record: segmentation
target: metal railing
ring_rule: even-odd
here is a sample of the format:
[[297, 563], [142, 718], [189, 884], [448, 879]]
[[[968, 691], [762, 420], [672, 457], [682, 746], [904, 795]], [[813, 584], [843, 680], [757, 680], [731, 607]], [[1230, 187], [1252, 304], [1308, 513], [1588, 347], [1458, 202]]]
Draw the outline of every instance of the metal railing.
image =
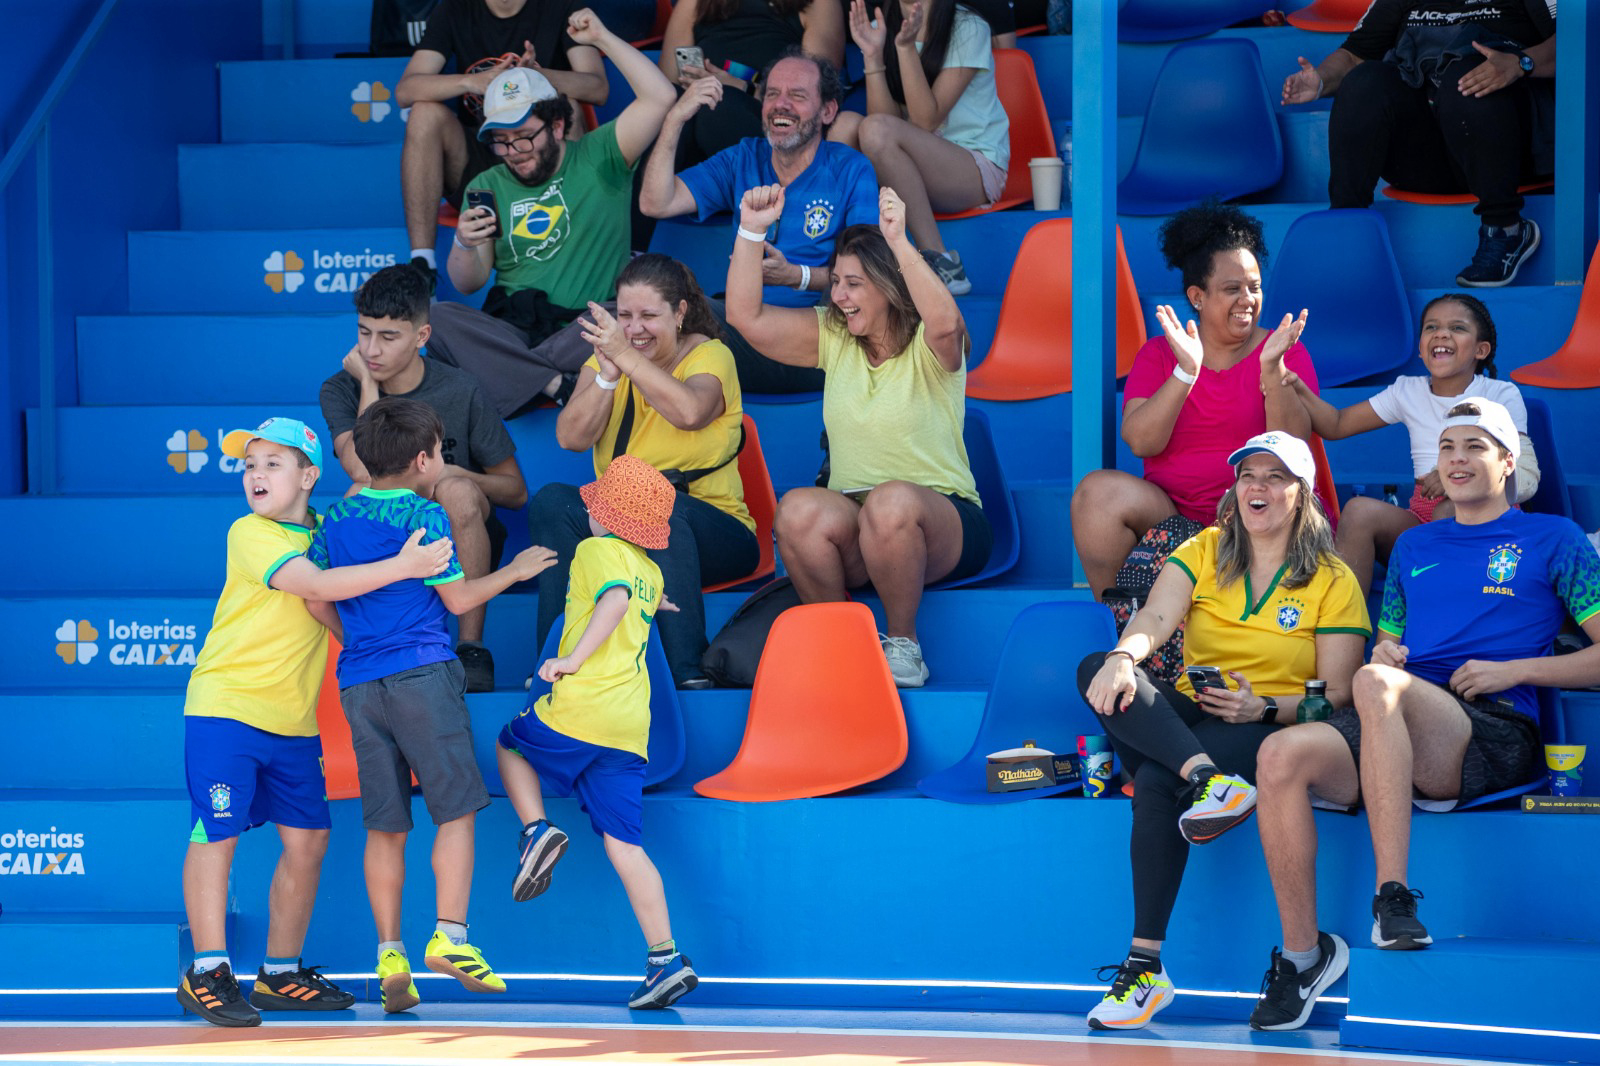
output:
[[119, 0], [103, 0], [0, 163], [0, 196], [4, 192], [30, 150], [34, 152], [37, 190], [35, 196], [37, 257], [36, 268], [39, 362], [39, 415], [37, 483], [29, 486], [34, 492], [54, 495], [57, 485], [57, 404], [56, 387], [54, 250], [51, 220], [53, 216], [49, 126], [52, 115], [88, 53], [92, 50]]

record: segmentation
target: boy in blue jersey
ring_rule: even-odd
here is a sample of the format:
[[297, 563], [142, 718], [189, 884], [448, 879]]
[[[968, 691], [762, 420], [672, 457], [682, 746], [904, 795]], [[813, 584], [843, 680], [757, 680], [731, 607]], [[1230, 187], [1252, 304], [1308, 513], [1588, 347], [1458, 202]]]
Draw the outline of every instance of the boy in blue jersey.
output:
[[[393, 581], [437, 575], [450, 561], [449, 540], [422, 547], [420, 530], [393, 556], [361, 566], [322, 571], [304, 558], [318, 519], [308, 500], [321, 471], [322, 445], [316, 433], [295, 419], [269, 418], [254, 430], [238, 430], [223, 436], [222, 451], [244, 462], [243, 486], [251, 513], [235, 521], [228, 531], [226, 576], [209, 633], [189, 681], [185, 705], [185, 771], [192, 804], [192, 828], [183, 870], [183, 892], [196, 954], [176, 993], [181, 1006], [218, 1026], [258, 1026], [261, 1010], [340, 1010], [355, 1000], [300, 959], [331, 828], [315, 708], [327, 658], [327, 628], [338, 623], [326, 601], [362, 594]], [[269, 822], [276, 824], [283, 850], [272, 881], [267, 955], [247, 1003], [240, 992], [225, 945], [229, 874], [239, 838], [244, 831]]]
[[1521, 512], [1510, 507], [1520, 438], [1507, 410], [1493, 401], [1477, 399], [1452, 407], [1441, 430], [1438, 468], [1456, 517], [1412, 528], [1400, 535], [1389, 563], [1377, 644], [1352, 684], [1355, 707], [1338, 710], [1328, 721], [1284, 729], [1263, 744], [1258, 765], [1258, 825], [1283, 924], [1284, 951], [1274, 953], [1267, 985], [1250, 1023], [1260, 1030], [1303, 1025], [1306, 977], [1320, 967], [1315, 899], [1315, 836], [1310, 795], [1343, 806], [1366, 805], [1376, 861], [1371, 940], [1381, 949], [1422, 949], [1433, 940], [1416, 916], [1418, 893], [1406, 886], [1412, 801], [1439, 810], [1529, 781], [1543, 763], [1534, 686], [1581, 687], [1600, 682], [1600, 643], [1570, 655], [1551, 656], [1551, 644], [1567, 614], [1600, 642], [1600, 562], [1581, 529], [1565, 518]]
[[[367, 837], [365, 875], [377, 931], [381, 997], [385, 1012], [405, 1011], [419, 1002], [400, 931], [406, 838], [411, 828], [411, 779], [415, 776], [437, 828], [433, 849], [438, 921], [423, 961], [433, 971], [453, 976], [473, 992], [504, 992], [506, 986], [467, 940], [467, 913], [472, 875], [475, 813], [490, 802], [474, 756], [470, 719], [463, 695], [466, 676], [446, 629], [446, 612], [462, 614], [520, 581], [531, 579], [553, 562], [553, 552], [534, 545], [492, 574], [467, 580], [453, 555], [445, 572], [422, 581], [403, 581], [338, 604], [345, 642], [337, 667], [343, 708], [351, 729]], [[425, 542], [450, 535], [447, 512], [430, 498], [445, 468], [440, 453], [442, 425], [431, 407], [417, 401], [391, 396], [378, 399], [358, 417], [352, 434], [356, 453], [371, 477], [371, 486], [332, 505], [311, 545], [310, 560], [324, 567], [363, 562], [392, 553], [393, 546], [421, 528]]]
[[660, 472], [636, 457], [618, 455], [599, 480], [580, 488], [592, 535], [579, 544], [572, 562], [559, 655], [542, 663], [538, 676], [554, 686], [502, 729], [496, 752], [508, 797], [524, 824], [512, 897], [519, 902], [534, 898], [549, 886], [552, 869], [568, 847], [568, 836], [546, 820], [540, 780], [550, 782], [558, 793], [575, 793], [625, 888], [648, 947], [646, 976], [627, 1002], [631, 1009], [664, 1009], [697, 986], [698, 977], [673, 940], [662, 879], [642, 845], [642, 800], [650, 719], [650, 679], [642, 664], [654, 615], [660, 609], [675, 610], [664, 597], [662, 572], [645, 552], [667, 548], [675, 490]]

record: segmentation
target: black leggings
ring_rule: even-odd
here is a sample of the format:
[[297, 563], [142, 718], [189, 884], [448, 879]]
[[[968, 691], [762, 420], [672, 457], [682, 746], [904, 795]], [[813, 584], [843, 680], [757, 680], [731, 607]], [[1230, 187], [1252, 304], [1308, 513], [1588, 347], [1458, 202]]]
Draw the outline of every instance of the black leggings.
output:
[[[1178, 828], [1178, 818], [1189, 803], [1188, 783], [1177, 773], [1190, 758], [1205, 752], [1221, 771], [1239, 775], [1254, 785], [1257, 753], [1265, 738], [1280, 727], [1258, 723], [1230, 724], [1212, 715], [1169, 683], [1153, 679], [1136, 666], [1136, 694], [1127, 710], [1101, 718], [1122, 765], [1134, 780], [1133, 819], [1130, 847], [1134, 901], [1134, 938], [1163, 941], [1184, 872], [1189, 846]], [[1078, 688], [1084, 695], [1104, 660], [1104, 652], [1087, 655], [1078, 668]]]
[[1332, 208], [1370, 207], [1375, 186], [1380, 177], [1405, 190], [1428, 193], [1470, 192], [1480, 199], [1475, 210], [1484, 225], [1505, 227], [1519, 221], [1524, 200], [1517, 190], [1520, 178], [1533, 172], [1529, 142], [1532, 120], [1528, 86], [1518, 82], [1480, 99], [1463, 96], [1456, 87], [1459, 78], [1483, 61], [1477, 56], [1453, 60], [1443, 71], [1430, 103], [1428, 86], [1413, 88], [1402, 79], [1398, 66], [1385, 62], [1364, 62], [1349, 72], [1337, 90], [1329, 120], [1330, 202]]

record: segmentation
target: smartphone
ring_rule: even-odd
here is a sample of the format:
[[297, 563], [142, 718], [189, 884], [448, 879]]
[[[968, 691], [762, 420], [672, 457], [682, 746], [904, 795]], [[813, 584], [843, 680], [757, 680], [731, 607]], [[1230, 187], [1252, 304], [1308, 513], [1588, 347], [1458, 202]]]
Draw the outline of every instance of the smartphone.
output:
[[466, 192], [465, 198], [468, 208], [488, 208], [495, 219], [495, 225], [492, 236], [498, 239], [501, 235], [496, 200], [492, 191], [485, 189], [473, 189]]
[[675, 48], [675, 55], [680, 74], [685, 67], [704, 68], [705, 64], [703, 49], [697, 46]]
[[1206, 688], [1215, 688], [1227, 690], [1228, 686], [1220, 670], [1213, 666], [1189, 666], [1184, 670], [1192, 686], [1197, 693]]

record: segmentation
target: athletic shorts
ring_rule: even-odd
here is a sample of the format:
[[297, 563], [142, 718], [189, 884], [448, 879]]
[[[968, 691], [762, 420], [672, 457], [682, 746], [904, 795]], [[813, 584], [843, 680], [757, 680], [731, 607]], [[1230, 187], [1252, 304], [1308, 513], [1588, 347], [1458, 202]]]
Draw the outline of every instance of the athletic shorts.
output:
[[962, 529], [962, 544], [960, 556], [952, 570], [937, 581], [944, 582], [967, 578], [981, 571], [989, 560], [993, 546], [993, 534], [991, 525], [982, 507], [958, 495], [948, 493], [945, 497], [952, 502], [958, 512]]
[[192, 807], [190, 840], [197, 843], [216, 842], [241, 835], [245, 830], [268, 822], [299, 829], [329, 829], [331, 821], [323, 772], [320, 737], [284, 736], [264, 731], [234, 719], [191, 715], [185, 717], [185, 770]]
[[498, 741], [501, 747], [524, 758], [539, 776], [545, 795], [576, 795], [596, 834], [609, 835], [627, 844], [642, 845], [642, 797], [646, 760], [634, 753], [588, 743], [553, 730], [530, 707], [503, 728]]
[[[1420, 797], [1418, 801], [1430, 809], [1447, 810], [1456, 805], [1530, 782], [1543, 759], [1541, 738], [1537, 723], [1494, 698], [1483, 698], [1473, 701], [1464, 700], [1452, 693], [1453, 697], [1471, 722], [1471, 736], [1462, 762], [1459, 796], [1453, 800], [1436, 801]], [[1361, 722], [1354, 707], [1337, 709], [1327, 721], [1343, 736], [1360, 772]]]
[[970, 153], [979, 171], [985, 198], [985, 206], [997, 202], [1003, 195], [1009, 173], [980, 152], [969, 148]]
[[470, 716], [464, 700], [465, 675], [461, 660], [453, 658], [346, 687], [340, 694], [357, 761], [364, 828], [384, 832], [408, 832], [413, 826], [411, 814], [411, 777], [415, 776], [435, 825], [442, 825], [488, 806], [489, 798], [474, 753]]

